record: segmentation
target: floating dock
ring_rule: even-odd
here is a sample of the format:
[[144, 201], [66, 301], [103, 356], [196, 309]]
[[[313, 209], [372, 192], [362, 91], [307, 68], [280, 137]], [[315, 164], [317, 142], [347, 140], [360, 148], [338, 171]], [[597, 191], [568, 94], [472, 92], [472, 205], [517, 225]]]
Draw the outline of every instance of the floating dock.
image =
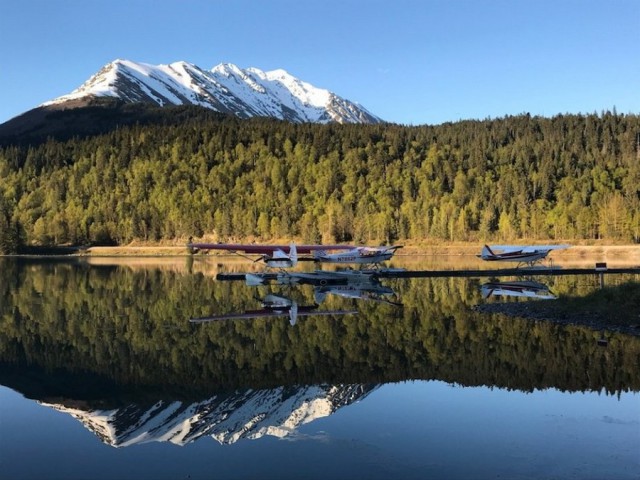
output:
[[[622, 274], [640, 274], [640, 267], [616, 268], [608, 268], [604, 270], [597, 268], [571, 268], [546, 267], [542, 268], [523, 268], [464, 270], [413, 270], [391, 269], [369, 270], [365, 272], [376, 278], [417, 278], [460, 277], [491, 277], [514, 276], [551, 276], [555, 275]], [[221, 281], [245, 281], [245, 273], [220, 273], [215, 277]], [[275, 281], [278, 277], [289, 273], [274, 273], [267, 272], [256, 274], [268, 281]], [[318, 282], [324, 281], [320, 276]], [[296, 272], [290, 272], [294, 277]]]
[[620, 268], [609, 268], [605, 271], [594, 268], [537, 268], [532, 268], [487, 269], [475, 270], [431, 270], [409, 271], [394, 272], [386, 273], [382, 270], [378, 276], [380, 278], [417, 278], [440, 277], [490, 277], [513, 276], [535, 276], [572, 275], [601, 274], [640, 274], [640, 267]]

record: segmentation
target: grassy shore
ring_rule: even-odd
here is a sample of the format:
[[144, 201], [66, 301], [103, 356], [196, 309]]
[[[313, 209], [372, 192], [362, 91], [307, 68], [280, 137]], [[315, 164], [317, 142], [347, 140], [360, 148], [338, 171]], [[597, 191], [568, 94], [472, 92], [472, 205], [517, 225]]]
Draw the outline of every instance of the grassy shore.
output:
[[631, 282], [615, 287], [605, 287], [585, 297], [566, 297], [551, 301], [511, 302], [484, 304], [476, 306], [476, 310], [487, 313], [499, 313], [534, 320], [547, 321], [564, 325], [569, 324], [586, 326], [596, 330], [611, 331], [640, 336], [640, 283]]
[[[554, 251], [551, 256], [559, 261], [569, 259], [573, 262], [583, 260], [590, 263], [596, 258], [600, 261], [622, 261], [640, 265], [640, 245], [602, 245], [572, 245], [570, 249]], [[103, 256], [146, 256], [189, 255], [185, 243], [155, 245], [151, 244], [131, 244], [123, 246], [115, 246], [107, 247], [93, 246], [77, 251], [78, 255]], [[425, 255], [462, 256], [474, 256], [479, 253], [483, 245], [479, 243], [431, 244], [408, 244], [395, 255], [401, 256]], [[209, 252], [208, 255], [224, 254], [224, 252]], [[282, 245], [288, 242], [281, 242]]]

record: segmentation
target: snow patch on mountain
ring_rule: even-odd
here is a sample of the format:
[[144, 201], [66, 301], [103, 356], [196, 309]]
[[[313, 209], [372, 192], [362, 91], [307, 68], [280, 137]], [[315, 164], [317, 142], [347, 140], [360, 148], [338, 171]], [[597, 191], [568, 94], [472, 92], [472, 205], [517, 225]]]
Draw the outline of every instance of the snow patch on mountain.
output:
[[66, 102], [93, 97], [113, 97], [128, 102], [145, 102], [162, 106], [191, 104], [206, 107], [222, 113], [232, 114], [242, 118], [260, 116], [271, 117], [294, 122], [379, 123], [383, 121], [358, 104], [345, 99], [325, 89], [318, 88], [297, 78], [281, 69], [266, 72], [256, 68], [242, 69], [231, 63], [221, 63], [209, 71], [201, 69], [195, 65], [182, 61], [166, 65], [154, 65], [118, 59], [105, 66], [78, 88], [70, 93], [45, 103], [41, 106], [62, 105]]

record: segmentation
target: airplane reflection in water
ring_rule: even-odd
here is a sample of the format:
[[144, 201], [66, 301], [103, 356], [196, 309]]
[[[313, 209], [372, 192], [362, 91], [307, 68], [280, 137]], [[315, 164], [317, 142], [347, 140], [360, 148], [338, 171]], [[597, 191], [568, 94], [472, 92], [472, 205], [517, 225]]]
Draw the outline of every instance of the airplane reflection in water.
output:
[[190, 319], [190, 323], [203, 323], [221, 320], [226, 320], [269, 317], [279, 317], [288, 316], [291, 325], [295, 325], [297, 321], [298, 317], [314, 315], [320, 316], [325, 315], [334, 315], [357, 314], [358, 310], [332, 310], [322, 311], [318, 310], [320, 304], [316, 303], [309, 305], [300, 305], [295, 301], [286, 297], [272, 294], [268, 294], [262, 301], [262, 309], [252, 310], [247, 310], [241, 313], [235, 313], [195, 318]]
[[325, 271], [286, 273], [250, 273], [234, 276], [232, 280], [238, 280], [243, 278], [248, 286], [255, 287], [263, 286], [272, 284], [289, 286], [304, 285], [314, 285], [314, 303], [309, 305], [300, 305], [297, 301], [282, 295], [269, 294], [260, 300], [262, 308], [235, 313], [209, 316], [189, 319], [191, 323], [203, 323], [222, 320], [270, 317], [289, 317], [290, 325], [295, 325], [299, 316], [326, 315], [340, 315], [357, 314], [358, 310], [318, 310], [321, 303], [326, 299], [327, 295], [334, 295], [349, 299], [375, 301], [402, 307], [402, 303], [392, 300], [396, 295], [394, 290], [380, 283], [375, 271], [366, 271], [346, 270], [333, 272]]
[[246, 285], [257, 286], [272, 283], [283, 285], [309, 284], [314, 286], [314, 297], [317, 304], [322, 303], [328, 294], [353, 299], [372, 300], [399, 306], [403, 304], [392, 300], [388, 297], [395, 297], [395, 291], [389, 287], [382, 285], [378, 277], [377, 273], [381, 271], [388, 272], [392, 270], [387, 269], [383, 270], [348, 270], [326, 271], [318, 270], [314, 272], [281, 273], [273, 275], [265, 274], [245, 274]]
[[390, 299], [390, 297], [396, 297], [395, 291], [389, 287], [381, 285], [379, 281], [375, 280], [367, 283], [361, 283], [357, 284], [349, 283], [345, 285], [334, 285], [318, 286], [314, 287], [314, 298], [317, 303], [322, 303], [327, 295], [334, 295], [352, 299], [358, 299], [375, 301], [401, 307], [402, 303]]
[[506, 296], [544, 299], [548, 300], [557, 298], [550, 290], [548, 286], [542, 283], [532, 280], [524, 280], [520, 281], [491, 281], [481, 285], [482, 298], [486, 299], [492, 296]]

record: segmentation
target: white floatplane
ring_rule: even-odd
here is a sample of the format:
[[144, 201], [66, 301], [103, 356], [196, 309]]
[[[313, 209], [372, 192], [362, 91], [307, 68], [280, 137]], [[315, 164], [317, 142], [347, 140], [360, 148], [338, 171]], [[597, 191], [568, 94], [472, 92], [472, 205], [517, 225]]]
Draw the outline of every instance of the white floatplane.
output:
[[532, 267], [546, 257], [553, 250], [565, 249], [570, 247], [570, 245], [532, 245], [528, 246], [506, 245], [493, 245], [491, 246], [485, 245], [482, 250], [481, 254], [477, 256], [486, 261], [498, 261], [517, 262], [516, 268], [523, 264]]
[[[344, 245], [296, 245], [292, 242], [289, 246], [281, 245], [235, 244], [188, 243], [187, 248], [193, 253], [203, 250], [217, 250], [226, 251], [257, 261], [262, 260], [268, 267], [283, 268], [290, 268], [296, 266], [299, 261], [312, 261], [320, 263], [355, 264], [377, 264], [390, 259], [401, 246], [381, 247], [375, 247]], [[257, 258], [250, 258], [249, 255], [257, 255]]]

